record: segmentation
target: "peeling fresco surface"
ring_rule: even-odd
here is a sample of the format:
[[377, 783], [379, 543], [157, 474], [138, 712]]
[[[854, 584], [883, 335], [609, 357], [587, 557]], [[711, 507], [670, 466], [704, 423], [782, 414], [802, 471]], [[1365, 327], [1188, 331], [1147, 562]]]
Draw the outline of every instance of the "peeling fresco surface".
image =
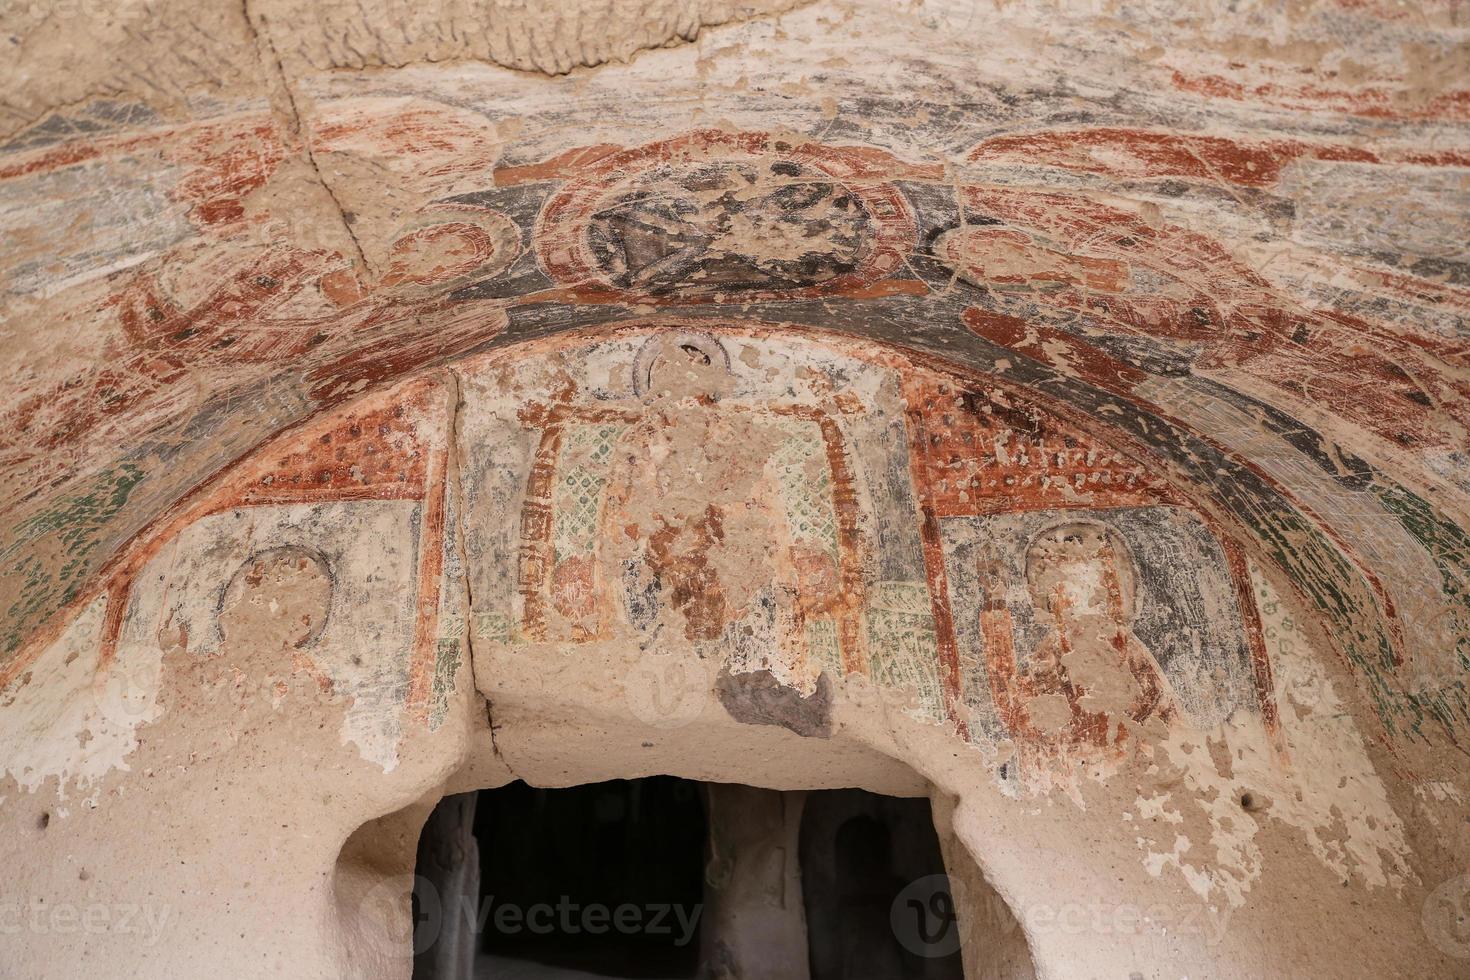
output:
[[[874, 359], [824, 343], [760, 333], [697, 332], [674, 324], [640, 328], [619, 339], [466, 369], [461, 434], [466, 441], [467, 537], [478, 639], [527, 647], [614, 641], [715, 660], [730, 674], [764, 671], [806, 696], [823, 672], [913, 692], [916, 712], [978, 740], [1050, 743], [1052, 770], [1096, 749], [1120, 750], [1128, 725], [1179, 718], [1210, 729], [1241, 708], [1276, 726], [1270, 667], [1241, 557], [1146, 466], [1002, 389], [977, 390], [892, 354]], [[1067, 720], [1042, 726], [1038, 716], [1066, 701]], [[1045, 556], [1083, 539], [1082, 553]], [[1102, 636], [1102, 647], [1080, 650], [1085, 636]]]
[[[6, 714], [24, 745], [79, 737], [84, 753], [61, 762], [17, 761], [16, 778], [31, 787], [49, 775], [84, 788], [125, 763], [107, 747], [130, 743], [137, 728], [157, 716], [165, 657], [176, 672], [203, 671], [196, 694], [220, 704], [260, 696], [279, 703], [294, 679], [303, 679], [321, 695], [347, 699], [340, 738], [387, 772], [393, 770], [404, 720], [433, 723], [444, 697], [441, 655], [457, 665], [455, 643], [438, 641], [439, 598], [446, 579], [444, 395], [436, 385], [419, 383], [318, 420], [262, 448], [134, 548], [113, 574], [101, 595], [84, 603], [81, 616], [25, 670], [6, 682], [5, 704], [35, 704]], [[56, 714], [60, 694], [43, 683], [51, 671], [66, 677], [91, 669], [75, 696], [79, 718]]]
[[[305, 691], [344, 702], [339, 740], [388, 773], [407, 732], [436, 730], [467, 652], [557, 664], [595, 650], [637, 649], [700, 664], [720, 704], [738, 721], [831, 738], [833, 705], [857, 683], [881, 690], [912, 718], [947, 731], [1006, 794], [1028, 797], [1058, 789], [1079, 800], [1080, 785], [1140, 766], [1177, 768], [1205, 811], [1214, 857], [1183, 854], [1188, 839], [1139, 838], [1151, 873], [1173, 866], [1204, 900], [1238, 906], [1261, 871], [1251, 824], [1205, 804], [1235, 791], [1200, 748], [1214, 738], [1233, 748], [1235, 782], [1275, 795], [1301, 791], [1303, 756], [1353, 746], [1365, 810], [1352, 814], [1347, 851], [1323, 838], [1312, 849], [1325, 865], [1394, 888], [1409, 880], [1402, 832], [1354, 727], [1276, 591], [1224, 524], [1162, 476], [1162, 463], [1122, 432], [1057, 415], [1043, 398], [1006, 378], [968, 378], [888, 348], [757, 324], [661, 316], [462, 361], [444, 382], [414, 382], [353, 403], [263, 447], [149, 537], [5, 692], [12, 776], [30, 788], [49, 777], [84, 794], [126, 763], [140, 730], [167, 708], [168, 673], [188, 673], [194, 696], [251, 686], [280, 706]], [[1302, 828], [1325, 827], [1337, 799], [1325, 783], [1280, 812]], [[1183, 801], [1144, 797], [1138, 818], [1176, 823]], [[232, 637], [250, 637], [248, 662], [233, 654]]]
[[1120, 751], [1150, 719], [1210, 730], [1239, 711], [1275, 726], [1275, 709], [1270, 668], [1251, 596], [1238, 593], [1224, 549], [1195, 516], [1167, 507], [1029, 511], [978, 520], [950, 519], [943, 524], [947, 569], [961, 655], [972, 667], [966, 672], [964, 695], [974, 736], [1040, 748], [1042, 759], [1017, 758], [1018, 779], [1027, 765], [1048, 767]]
[[[698, 666], [731, 718], [825, 740], [864, 691], [940, 734], [1007, 796], [1026, 801], [1157, 776], [1124, 818], [1145, 870], [1182, 879], [1203, 902], [1235, 909], [1262, 876], [1261, 827], [1282, 819], [1331, 873], [1396, 890], [1415, 883], [1402, 799], [1458, 800], [1436, 752], [1461, 753], [1470, 717], [1470, 195], [1470, 104], [1464, 16], [1453, 3], [1328, 2], [1222, 11], [1146, 3], [1108, 10], [950, 3], [726, 10], [626, 36], [591, 15], [515, 51], [476, 12], [445, 12], [455, 31], [406, 18], [392, 37], [358, 33], [346, 6], [260, 0], [204, 31], [222, 76], [206, 78], [137, 31], [117, 36], [118, 57], [152, 58], [167, 97], [109, 78], [36, 91], [24, 56], [0, 110], [0, 326], [11, 369], [0, 407], [0, 773], [27, 794], [49, 784], [84, 799], [128, 768], [148, 727], [197, 690], [310, 691], [342, 707], [337, 740], [386, 773], [413, 735], [440, 731], [463, 669], [477, 654], [548, 666], [614, 650], [657, 651]], [[1273, 799], [1269, 818], [1239, 802], [1246, 789]], [[230, 638], [270, 637], [254, 663]]]
[[[559, 353], [543, 361], [467, 372], [467, 488], [469, 510], [467, 547], [471, 556], [495, 555], [494, 543], [517, 538], [517, 562], [477, 562], [476, 611], [485, 638], [529, 644], [619, 639], [719, 659], [734, 673], [765, 672], [809, 695], [821, 673], [868, 672], [875, 628], [888, 635], [878, 672], [919, 680], [930, 710], [942, 713], [910, 475], [896, 374], [853, 358], [826, 364], [810, 351], [770, 340], [673, 328]], [[862, 450], [871, 437], [884, 452], [873, 458]], [[554, 402], [536, 402], [536, 392], [555, 392]], [[494, 467], [497, 476], [481, 484], [479, 474]]]
[[[1286, 191], [1308, 162], [1384, 168], [1393, 162], [1328, 141], [1178, 137], [1143, 128], [1101, 127], [979, 139], [963, 158], [979, 174], [1010, 168], [1005, 187], [957, 182], [940, 161], [850, 142], [819, 142], [763, 132], [704, 130], [640, 146], [589, 145], [485, 171], [486, 188], [473, 190], [472, 162], [417, 147], [400, 163], [460, 192], [406, 211], [368, 269], [329, 251], [246, 246], [143, 262], [88, 283], [89, 304], [70, 312], [102, 330], [105, 363], [13, 395], [7, 473], [16, 515], [5, 552], [9, 649], [56, 616], [165, 504], [219, 467], [217, 447], [238, 447], [379, 382], [509, 338], [535, 337], [557, 323], [618, 322], [644, 306], [741, 307], [798, 326], [842, 330], [926, 348], [1054, 399], [1063, 417], [1105, 420], [1163, 464], [1138, 475], [1076, 456], [1071, 431], [1025, 507], [1067, 506], [1076, 479], [1119, 504], [1168, 501], [1171, 481], [1195, 481], [1204, 514], [1221, 529], [1252, 535], [1295, 580], [1359, 671], [1389, 733], [1412, 734], [1465, 717], [1465, 543], [1447, 502], [1462, 496], [1465, 419], [1459, 328], [1442, 320], [1409, 333], [1366, 311], [1296, 301], [1212, 236], [1163, 219], [1153, 198], [1103, 205], [1079, 189], [1026, 185], [1043, 171], [1142, 181], [1216, 181]], [[194, 132], [176, 194], [211, 234], [257, 221], [240, 201], [274, 174], [270, 122], [245, 116]], [[994, 435], [966, 422], [920, 437], [921, 505], [934, 520], [1015, 506], [965, 502], [1011, 490], [1007, 450], [988, 464], [969, 447]], [[347, 100], [322, 128], [323, 153], [347, 153], [388, 112], [416, 132], [438, 132], [464, 111]], [[750, 422], [776, 455], [836, 454], [830, 413]], [[103, 139], [82, 152], [49, 146], [16, 151], [15, 175], [49, 172], [114, 153]], [[609, 404], [604, 417], [561, 420], [554, 440], [619, 442], [628, 414]], [[546, 576], [579, 577], [588, 602], [609, 558], [584, 553], [582, 566], [543, 556]], [[896, 625], [917, 602], [913, 575], [875, 582]], [[829, 551], [823, 571], [809, 546], [806, 574], [852, 582], [852, 557]], [[969, 489], [937, 476], [943, 450], [976, 470]], [[850, 649], [857, 623], [801, 614], [803, 632], [835, 629]], [[602, 528], [562, 522], [546, 545], [553, 553]], [[584, 479], [632, 488], [627, 476], [578, 466]], [[202, 376], [228, 383], [223, 395], [199, 402]], [[56, 480], [53, 461], [71, 456], [79, 477]], [[110, 467], [83, 477], [119, 445], [132, 446]], [[931, 403], [937, 395], [905, 384], [904, 399]], [[1417, 155], [1416, 167], [1453, 167], [1457, 161]], [[443, 150], [477, 153], [472, 132]], [[1412, 453], [1414, 480], [1391, 480]], [[556, 481], [559, 458], [537, 460]], [[859, 319], [837, 311], [855, 302], [866, 311]], [[917, 317], [930, 333], [902, 328]], [[941, 560], [931, 540], [924, 561]]]

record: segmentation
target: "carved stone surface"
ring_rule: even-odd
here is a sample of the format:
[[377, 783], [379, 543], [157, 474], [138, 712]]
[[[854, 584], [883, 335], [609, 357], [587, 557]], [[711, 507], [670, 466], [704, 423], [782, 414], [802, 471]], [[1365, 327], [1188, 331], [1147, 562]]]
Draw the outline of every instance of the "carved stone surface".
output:
[[519, 778], [547, 786], [660, 772], [786, 789], [852, 786], [934, 798], [948, 853], [966, 852], [1004, 901], [1009, 973], [1042, 975], [1456, 976], [1463, 972], [1465, 735], [1470, 722], [1470, 204], [1470, 33], [1454, 1], [1316, 0], [1285, 5], [789, 2], [487, 3], [135, 1], [10, 6], [0, 21], [0, 338], [8, 370], [0, 408], [0, 833], [15, 851], [0, 908], [145, 907], [163, 916], [152, 945], [123, 930], [26, 929], [0, 946], [1, 975], [402, 977], [413, 837], [435, 798]]

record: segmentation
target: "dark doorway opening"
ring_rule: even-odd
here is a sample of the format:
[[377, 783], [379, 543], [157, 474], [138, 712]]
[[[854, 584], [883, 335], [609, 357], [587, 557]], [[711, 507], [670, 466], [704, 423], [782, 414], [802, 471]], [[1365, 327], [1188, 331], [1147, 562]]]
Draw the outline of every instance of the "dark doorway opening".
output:
[[957, 914], [928, 800], [883, 797], [857, 789], [810, 793], [801, 824], [799, 850], [809, 942], [811, 980], [963, 980]]
[[657, 980], [692, 978], [763, 980], [962, 980], [959, 917], [928, 800], [885, 797], [859, 790], [779, 791], [651, 776], [548, 791], [517, 782], [498, 789], [447, 797], [434, 809], [420, 837], [414, 897], [414, 980], [589, 980], [599, 977]]
[[[415, 915], [416, 929], [423, 929], [436, 912], [447, 921], [446, 910], [467, 902], [419, 897], [419, 890], [442, 891], [433, 879], [444, 878], [448, 891], [474, 892], [475, 923], [468, 936], [456, 937], [452, 928], [433, 943], [420, 942], [416, 931], [415, 980], [469, 980], [473, 977], [560, 980], [592, 976], [668, 980], [694, 977], [699, 966], [705, 861], [708, 831], [700, 783], [663, 776], [543, 790], [519, 782], [475, 794], [467, 829], [464, 803], [444, 824], [458, 797], [446, 798], [431, 818], [420, 841]], [[475, 862], [479, 886], [445, 868], [443, 840], [471, 831], [475, 844], [457, 849], [462, 861]]]

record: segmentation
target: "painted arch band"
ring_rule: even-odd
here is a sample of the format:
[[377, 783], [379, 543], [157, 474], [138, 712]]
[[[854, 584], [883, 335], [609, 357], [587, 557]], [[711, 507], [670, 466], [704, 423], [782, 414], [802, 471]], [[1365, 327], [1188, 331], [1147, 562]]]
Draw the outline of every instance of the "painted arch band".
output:
[[[467, 641], [553, 662], [582, 646], [635, 647], [707, 663], [727, 677], [765, 676], [798, 700], [857, 676], [908, 701], [910, 711], [989, 751], [1017, 747], [997, 776], [1018, 787], [1071, 779], [1079, 766], [1113, 765], [1175, 724], [1209, 728], [1234, 715], [1256, 718], [1270, 740], [1279, 734], [1274, 687], [1244, 550], [1116, 433], [1085, 429], [993, 379], [982, 385], [904, 356], [828, 338], [733, 323], [652, 321], [482, 357], [459, 366], [457, 490], [447, 483], [444, 402], [435, 382], [415, 382], [324, 418], [264, 449], [164, 528], [108, 594], [101, 641], [114, 659], [147, 658], [148, 623], [196, 656], [213, 654], [243, 607], [269, 618], [278, 601], [260, 590], [329, 577], [317, 612], [303, 611], [301, 585], [283, 628], [284, 672], [306, 671], [326, 689], [353, 699], [342, 730], [368, 757], [391, 767], [406, 723], [442, 718]], [[415, 547], [394, 557], [417, 588], [391, 590], [367, 543], [403, 533]], [[444, 577], [462, 577], [473, 600], [468, 623], [443, 605], [462, 588]], [[160, 560], [175, 564], [163, 591], [150, 585]], [[351, 642], [349, 628], [382, 638], [368, 648]], [[334, 447], [334, 465], [321, 468], [314, 447]], [[460, 533], [470, 562], [455, 557]]]

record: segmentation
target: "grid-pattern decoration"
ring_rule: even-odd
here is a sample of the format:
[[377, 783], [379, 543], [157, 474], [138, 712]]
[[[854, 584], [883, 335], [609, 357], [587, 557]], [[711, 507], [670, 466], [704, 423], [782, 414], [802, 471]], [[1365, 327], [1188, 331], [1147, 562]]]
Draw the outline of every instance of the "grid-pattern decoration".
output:
[[827, 673], [835, 678], [842, 678], [845, 673], [835, 621], [831, 617], [809, 618], [805, 625], [805, 635], [809, 661], [814, 669], [814, 673]]
[[227, 494], [221, 509], [243, 503], [259, 504], [317, 499], [412, 499], [424, 495], [430, 451], [419, 433], [419, 421], [431, 408], [432, 388], [422, 386], [405, 399], [346, 413], [328, 423], [307, 427], [275, 453], [263, 455], [235, 494]]
[[962, 389], [946, 382], [914, 378], [906, 380], [905, 396], [922, 432], [915, 461], [916, 477], [926, 486], [936, 516], [970, 516], [1011, 511], [1069, 507], [1140, 506], [1172, 499], [1165, 476], [1030, 406], [1014, 404], [992, 392]]
[[474, 616], [473, 635], [475, 639], [492, 642], [507, 643], [514, 638], [512, 617], [504, 613], [494, 612], [477, 612]]
[[627, 426], [617, 424], [570, 424], [564, 429], [560, 460], [571, 462], [564, 468], [559, 465], [553, 496], [553, 560], [558, 562], [567, 558], [591, 554], [595, 549], [602, 498], [607, 482], [607, 470], [616, 441]]
[[867, 614], [868, 648], [873, 678], [881, 686], [915, 691], [920, 713], [935, 720], [945, 719], [945, 708], [938, 666], [938, 652], [927, 585], [915, 582], [878, 582], [870, 590]]
[[799, 542], [816, 544], [831, 554], [835, 561], [838, 557], [838, 534], [836, 513], [833, 504], [833, 479], [825, 441], [818, 425], [805, 420], [783, 419], [779, 424], [786, 437], [770, 461], [778, 476], [780, 491], [794, 538]]

